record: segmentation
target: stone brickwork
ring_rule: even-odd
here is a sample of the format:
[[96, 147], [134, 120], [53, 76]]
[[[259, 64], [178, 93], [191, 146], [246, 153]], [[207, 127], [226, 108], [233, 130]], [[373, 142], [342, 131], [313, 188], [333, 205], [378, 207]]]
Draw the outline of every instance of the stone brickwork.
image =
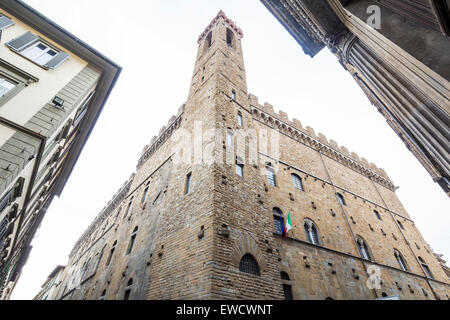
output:
[[[221, 11], [199, 38], [199, 48], [187, 102], [143, 151], [135, 173], [76, 244], [66, 268], [58, 299], [283, 299], [290, 285], [293, 299], [372, 299], [388, 296], [398, 296], [402, 299], [448, 299], [450, 292], [448, 280], [437, 260], [395, 194], [395, 186], [383, 170], [321, 134], [316, 135], [311, 127], [303, 128], [299, 120], [290, 121], [285, 113], [274, 114], [271, 104], [259, 105], [256, 96], [248, 94], [241, 45], [242, 32]], [[290, 212], [292, 228], [285, 238], [275, 227], [273, 210], [280, 208], [285, 223]], [[318, 244], [310, 243], [304, 228], [305, 219], [313, 220], [318, 234]], [[249, 273], [241, 265], [242, 257], [249, 253], [258, 265], [258, 272]], [[361, 258], [357, 237], [364, 238], [371, 260]], [[273, 167], [276, 185], [271, 185], [265, 174], [268, 163]], [[419, 261], [419, 256], [425, 261], [434, 278], [427, 278]], [[407, 270], [402, 270], [394, 254], [394, 249], [401, 253]], [[301, 178], [303, 190], [294, 188], [292, 173]], [[366, 280], [380, 274], [375, 290]], [[345, 204], [338, 202], [337, 192], [344, 198]], [[233, 133], [232, 139], [227, 139], [227, 133]]]

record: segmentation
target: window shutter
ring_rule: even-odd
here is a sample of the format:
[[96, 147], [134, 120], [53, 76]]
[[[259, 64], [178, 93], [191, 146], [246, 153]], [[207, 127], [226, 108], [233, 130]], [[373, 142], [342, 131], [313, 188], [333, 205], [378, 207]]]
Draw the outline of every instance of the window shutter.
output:
[[0, 16], [0, 30], [6, 29], [6, 28], [15, 24], [13, 21], [4, 16]]
[[19, 52], [26, 47], [30, 45], [39, 39], [39, 37], [28, 31], [28, 32], [6, 43], [7, 46], [13, 50], [17, 52]]
[[50, 69], [55, 69], [66, 60], [69, 58], [69, 54], [63, 51], [61, 51], [56, 55], [48, 62], [43, 66]]

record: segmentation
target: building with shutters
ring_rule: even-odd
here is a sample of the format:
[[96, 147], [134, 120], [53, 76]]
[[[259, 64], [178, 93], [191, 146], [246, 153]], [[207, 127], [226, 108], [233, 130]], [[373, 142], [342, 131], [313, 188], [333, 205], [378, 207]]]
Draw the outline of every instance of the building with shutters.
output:
[[443, 190], [450, 196], [450, 146], [449, 135], [450, 113], [450, 54], [450, 20], [449, 1], [441, 0], [313, 0], [260, 0], [296, 40], [301, 46], [305, 54], [313, 57], [326, 46], [335, 54], [341, 64], [353, 77], [372, 103], [385, 118], [388, 124], [395, 132]]
[[[135, 171], [107, 204], [73, 247], [55, 292], [54, 299], [364, 299], [395, 297], [402, 299], [448, 299], [450, 295], [449, 280], [432, 251], [396, 195], [396, 187], [384, 170], [338, 144], [282, 112], [276, 113], [270, 103], [259, 104], [257, 97], [248, 92], [241, 41], [244, 33], [221, 10], [198, 38], [198, 50], [187, 101], [142, 151]], [[38, 296], [45, 297], [47, 293], [45, 286]]]
[[54, 196], [59, 196], [95, 123], [120, 72], [121, 68], [104, 56], [21, 1], [4, 0], [0, 1], [0, 299], [8, 299], [31, 250], [31, 241], [45, 214]]

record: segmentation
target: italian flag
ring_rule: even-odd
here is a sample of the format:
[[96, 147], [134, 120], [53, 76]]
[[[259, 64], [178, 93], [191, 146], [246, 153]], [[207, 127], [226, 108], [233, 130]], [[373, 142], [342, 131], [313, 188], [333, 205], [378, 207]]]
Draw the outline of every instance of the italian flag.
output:
[[286, 226], [284, 231], [285, 237], [286, 239], [288, 231], [292, 229], [292, 225], [291, 221], [290, 210], [288, 216]]

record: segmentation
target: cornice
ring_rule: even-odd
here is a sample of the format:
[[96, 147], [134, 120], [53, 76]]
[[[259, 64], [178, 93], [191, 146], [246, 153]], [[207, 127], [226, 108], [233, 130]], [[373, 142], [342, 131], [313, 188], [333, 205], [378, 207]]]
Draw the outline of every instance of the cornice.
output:
[[361, 174], [392, 191], [396, 191], [396, 187], [390, 179], [381, 175], [375, 170], [377, 169], [374, 164], [370, 165], [374, 168], [369, 167], [363, 163], [355, 153], [353, 153], [353, 157], [337, 150], [326, 142], [326, 138], [322, 137], [317, 138], [292, 125], [261, 109], [250, 104], [252, 115], [257, 119], [273, 128], [277, 128], [282, 133], [320, 152], [328, 157]]

